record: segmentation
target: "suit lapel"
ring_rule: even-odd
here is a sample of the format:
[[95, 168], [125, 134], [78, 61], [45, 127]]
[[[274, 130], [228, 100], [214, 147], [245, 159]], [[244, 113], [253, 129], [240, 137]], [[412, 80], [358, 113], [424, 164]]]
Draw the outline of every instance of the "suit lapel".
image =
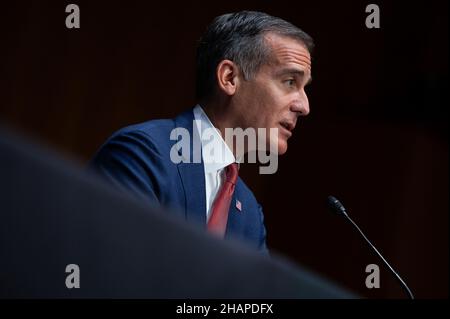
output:
[[189, 163], [179, 163], [178, 168], [185, 193], [186, 205], [185, 214], [187, 220], [197, 222], [203, 225], [206, 225], [206, 202], [204, 172], [203, 164]]
[[[194, 142], [195, 138], [200, 144], [200, 140], [197, 129], [193, 129], [193, 124], [194, 116], [192, 110], [188, 110], [175, 118], [175, 127], [180, 128], [184, 128], [188, 130], [190, 139], [190, 159], [184, 159], [185, 162], [181, 162], [177, 166], [184, 190], [185, 200], [185, 216], [188, 221], [196, 222], [205, 227], [206, 223], [206, 199], [204, 167], [201, 152], [201, 144], [194, 146]], [[194, 160], [201, 161], [195, 164]], [[181, 149], [179, 153], [181, 156]]]

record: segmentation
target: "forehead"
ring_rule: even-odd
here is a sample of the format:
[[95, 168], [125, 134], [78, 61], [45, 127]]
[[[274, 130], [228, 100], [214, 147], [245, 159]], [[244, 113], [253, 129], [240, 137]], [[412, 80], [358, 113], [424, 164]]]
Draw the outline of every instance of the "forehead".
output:
[[265, 41], [270, 46], [272, 58], [271, 56], [272, 63], [278, 66], [296, 65], [306, 71], [311, 71], [311, 57], [309, 52], [303, 44], [297, 40], [287, 37], [278, 35], [276, 34], [270, 33], [265, 36]]

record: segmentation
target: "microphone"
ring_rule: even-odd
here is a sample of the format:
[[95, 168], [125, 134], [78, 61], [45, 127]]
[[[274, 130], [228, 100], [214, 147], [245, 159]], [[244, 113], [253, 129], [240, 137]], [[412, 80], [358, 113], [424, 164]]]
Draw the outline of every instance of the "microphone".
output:
[[395, 276], [396, 278], [407, 293], [410, 299], [415, 299], [413, 294], [407, 285], [381, 254], [369, 240], [357, 225], [348, 215], [345, 208], [341, 202], [333, 196], [328, 196], [328, 204], [330, 209], [336, 213], [345, 217], [358, 231], [369, 245], [377, 254], [389, 269]]

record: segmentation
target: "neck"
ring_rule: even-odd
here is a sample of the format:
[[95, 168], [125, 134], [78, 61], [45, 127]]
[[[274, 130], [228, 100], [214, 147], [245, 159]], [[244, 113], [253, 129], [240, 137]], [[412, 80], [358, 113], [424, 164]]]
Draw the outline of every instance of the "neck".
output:
[[214, 102], [210, 101], [208, 102], [204, 102], [200, 104], [204, 110], [214, 127], [218, 129], [222, 137], [232, 152], [236, 159], [241, 157], [247, 152], [247, 148], [243, 151], [238, 152], [236, 148], [236, 141], [234, 136], [233, 139], [232, 146], [230, 141], [227, 141], [225, 133], [225, 129], [228, 128], [235, 129], [233, 128], [239, 127], [238, 122], [234, 116], [234, 106], [230, 103], [226, 103]]

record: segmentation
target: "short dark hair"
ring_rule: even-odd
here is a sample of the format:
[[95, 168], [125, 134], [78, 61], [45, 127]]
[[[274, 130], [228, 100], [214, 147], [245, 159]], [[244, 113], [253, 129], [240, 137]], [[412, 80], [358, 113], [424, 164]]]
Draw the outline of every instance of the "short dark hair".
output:
[[215, 75], [217, 66], [223, 59], [228, 59], [237, 64], [246, 80], [251, 79], [263, 64], [267, 62], [270, 57], [270, 52], [264, 38], [265, 33], [271, 32], [298, 40], [311, 52], [314, 46], [312, 38], [300, 29], [292, 24], [280, 18], [271, 16], [265, 13], [253, 11], [242, 11], [240, 12], [226, 14], [216, 17], [208, 27], [205, 33], [200, 40], [197, 48], [196, 67], [196, 95], [197, 99], [207, 98], [212, 95], [215, 88]]

